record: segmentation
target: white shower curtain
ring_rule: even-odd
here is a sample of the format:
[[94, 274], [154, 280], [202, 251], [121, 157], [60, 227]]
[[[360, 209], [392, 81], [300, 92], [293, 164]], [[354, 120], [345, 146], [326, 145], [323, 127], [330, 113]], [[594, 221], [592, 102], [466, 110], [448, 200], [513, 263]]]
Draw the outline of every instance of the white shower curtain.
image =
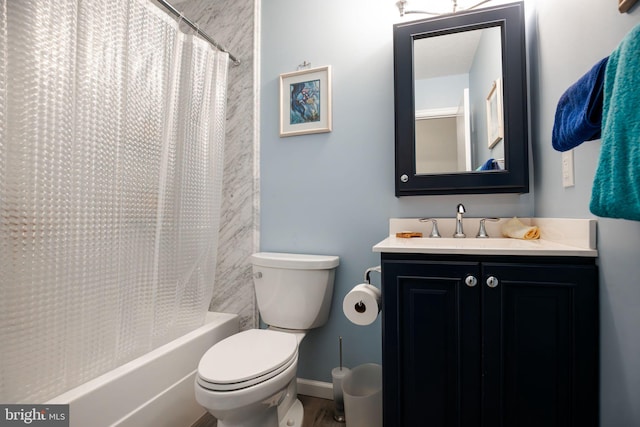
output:
[[41, 403], [201, 325], [213, 291], [221, 191], [228, 54], [215, 51], [206, 41], [179, 32], [177, 23], [149, 0], [0, 0], [0, 403]]

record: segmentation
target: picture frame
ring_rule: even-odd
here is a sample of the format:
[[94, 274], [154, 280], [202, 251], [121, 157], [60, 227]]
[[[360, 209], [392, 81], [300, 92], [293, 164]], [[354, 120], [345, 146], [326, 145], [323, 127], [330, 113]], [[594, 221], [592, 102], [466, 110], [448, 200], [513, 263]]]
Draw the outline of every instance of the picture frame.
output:
[[498, 142], [504, 138], [504, 122], [502, 86], [502, 79], [499, 78], [494, 81], [486, 99], [486, 110], [487, 124], [488, 146], [489, 149], [493, 148]]
[[280, 137], [285, 137], [308, 134], [332, 132], [331, 65], [313, 68], [280, 74]]

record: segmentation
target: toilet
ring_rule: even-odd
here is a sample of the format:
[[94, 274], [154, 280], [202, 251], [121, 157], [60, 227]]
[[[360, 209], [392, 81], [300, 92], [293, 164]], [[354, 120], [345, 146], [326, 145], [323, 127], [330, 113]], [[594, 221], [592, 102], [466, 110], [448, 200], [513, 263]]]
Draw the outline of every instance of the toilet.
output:
[[218, 420], [218, 427], [301, 427], [303, 419], [303, 407], [297, 396], [296, 376], [299, 345], [308, 330], [324, 325], [328, 319], [333, 289], [335, 270], [339, 263], [339, 257], [333, 256], [260, 252], [252, 255], [253, 277], [258, 307], [263, 322], [268, 325], [267, 329], [250, 329], [231, 336], [216, 344], [207, 351], [199, 362], [195, 385], [195, 400]]

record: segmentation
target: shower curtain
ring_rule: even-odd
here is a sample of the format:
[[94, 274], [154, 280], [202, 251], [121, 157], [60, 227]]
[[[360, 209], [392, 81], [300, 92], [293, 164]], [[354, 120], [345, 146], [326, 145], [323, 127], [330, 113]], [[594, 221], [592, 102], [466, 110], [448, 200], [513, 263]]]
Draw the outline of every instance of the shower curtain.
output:
[[0, 0], [0, 403], [41, 403], [202, 325], [213, 291], [221, 192], [228, 55], [214, 50], [206, 41], [179, 32], [178, 24], [149, 0]]

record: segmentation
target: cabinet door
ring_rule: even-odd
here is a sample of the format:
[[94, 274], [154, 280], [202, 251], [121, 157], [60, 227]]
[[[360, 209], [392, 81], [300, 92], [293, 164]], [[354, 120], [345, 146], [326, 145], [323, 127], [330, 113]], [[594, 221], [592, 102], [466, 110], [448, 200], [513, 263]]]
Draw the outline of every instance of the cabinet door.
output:
[[[422, 426], [437, 427], [480, 426], [480, 370], [481, 364], [479, 263], [411, 261], [383, 262], [383, 330], [384, 426]], [[470, 286], [464, 282], [468, 275], [478, 279], [478, 284]]]
[[[598, 425], [598, 333], [597, 268], [592, 265], [576, 266], [484, 263], [482, 283], [483, 301], [483, 425], [494, 427], [585, 427]], [[491, 277], [496, 278], [495, 287], [488, 287], [487, 280]]]

